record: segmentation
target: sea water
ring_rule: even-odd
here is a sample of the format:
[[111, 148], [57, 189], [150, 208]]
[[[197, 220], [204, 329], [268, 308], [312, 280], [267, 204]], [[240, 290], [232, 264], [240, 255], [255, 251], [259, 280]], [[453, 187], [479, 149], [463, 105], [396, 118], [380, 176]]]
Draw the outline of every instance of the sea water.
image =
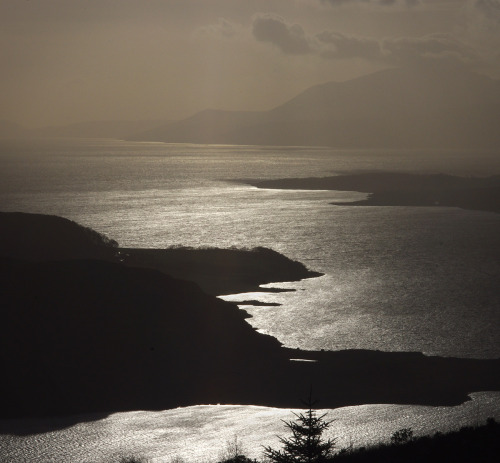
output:
[[[498, 286], [500, 271], [500, 214], [441, 207], [391, 207], [333, 206], [332, 201], [356, 201], [367, 196], [357, 192], [269, 190], [250, 187], [240, 180], [320, 176], [369, 171], [380, 171], [485, 175], [500, 174], [500, 156], [496, 153], [334, 150], [327, 148], [182, 145], [95, 140], [0, 141], [0, 210], [57, 214], [100, 231], [127, 247], [161, 248], [173, 245], [235, 247], [267, 246], [306, 264], [310, 269], [326, 273], [323, 277], [296, 282], [269, 285], [296, 290], [282, 293], [265, 293], [225, 296], [227, 300], [255, 299], [282, 304], [275, 307], [244, 307], [253, 316], [248, 321], [258, 330], [276, 337], [286, 346], [308, 349], [336, 349], [360, 348], [390, 351], [418, 351], [433, 355], [485, 358], [500, 358], [500, 293]], [[106, 429], [106, 436], [116, 444], [121, 434], [119, 423], [137, 427], [139, 433], [157, 425], [176, 435], [178, 427], [171, 411], [164, 414], [117, 414], [105, 420], [84, 425], [96, 430]], [[381, 429], [384, 435], [390, 434], [387, 416], [414, 417], [419, 407], [388, 407], [391, 413], [369, 406], [351, 407], [358, 418], [342, 425], [353, 430], [351, 440], [368, 433], [360, 423]], [[80, 461], [64, 443], [69, 431], [73, 443], [79, 434], [84, 448], [92, 442], [100, 449], [107, 448], [98, 438], [91, 440], [78, 424], [77, 429], [8, 440], [10, 447], [55, 448], [68, 453], [70, 461]], [[465, 404], [457, 411], [430, 409], [427, 429], [457, 425], [456, 412], [472, 421], [478, 419]], [[238, 423], [250, 421], [254, 408], [224, 409], [226, 438]], [[188, 434], [196, 437], [200, 450], [208, 442], [206, 430], [198, 435], [192, 425], [200, 411], [193, 407], [177, 411], [175, 417], [184, 416]], [[473, 409], [482, 409], [481, 417], [499, 414], [498, 396], [494, 393], [475, 396]], [[159, 461], [175, 454], [175, 438], [169, 438], [164, 446], [157, 443]], [[266, 442], [259, 426], [250, 439], [253, 453], [255, 440]], [[126, 451], [138, 450], [138, 440], [127, 438]], [[280, 423], [283, 411], [271, 410], [272, 422]], [[409, 424], [416, 428], [422, 420], [420, 415]], [[42, 461], [39, 457], [32, 459], [8, 461]], [[210, 406], [203, 416], [212, 417]]]

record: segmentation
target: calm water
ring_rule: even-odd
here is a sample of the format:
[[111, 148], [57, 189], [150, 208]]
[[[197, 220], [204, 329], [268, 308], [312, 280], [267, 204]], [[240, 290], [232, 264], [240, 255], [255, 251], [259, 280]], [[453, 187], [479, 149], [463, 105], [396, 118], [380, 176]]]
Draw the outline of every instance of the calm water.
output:
[[[4, 457], [1, 461], [12, 463], [73, 463], [78, 462], [119, 463], [121, 457], [134, 455], [148, 458], [154, 463], [173, 463], [179, 456], [187, 462], [214, 462], [223, 455], [228, 446], [236, 437], [247, 455], [254, 458], [262, 458], [262, 445], [269, 445], [279, 449], [278, 435], [289, 437], [281, 421], [294, 419], [291, 411], [266, 407], [214, 406], [193, 407], [157, 412], [139, 411], [115, 414], [98, 421], [82, 422], [67, 429], [23, 437], [0, 435], [0, 451]], [[484, 423], [487, 417], [494, 416], [500, 420], [500, 393], [478, 393], [473, 395], [474, 399], [458, 407], [416, 407], [389, 405], [368, 405], [342, 408], [330, 411], [324, 410], [333, 423], [328, 436], [337, 439], [338, 448], [375, 444], [389, 441], [392, 433], [404, 427], [411, 427], [417, 435], [424, 435], [469, 424]], [[33, 420], [20, 424], [34, 428], [44, 424]], [[18, 423], [10, 423], [11, 430]], [[0, 421], [0, 432], [5, 425]]]
[[[250, 298], [282, 303], [281, 307], [245, 307], [254, 317], [248, 321], [259, 330], [275, 336], [286, 345], [308, 349], [334, 349], [359, 348], [424, 352], [428, 354], [482, 358], [500, 357], [500, 214], [447, 208], [383, 207], [341, 207], [328, 204], [336, 200], [348, 201], [363, 198], [364, 194], [349, 192], [261, 190], [233, 181], [237, 179], [323, 176], [346, 172], [379, 170], [466, 175], [500, 174], [500, 155], [492, 153], [369, 151], [341, 151], [318, 148], [272, 148], [134, 143], [96, 140], [86, 141], [54, 140], [38, 142], [0, 142], [0, 210], [58, 214], [93, 228], [117, 240], [122, 246], [161, 247], [177, 244], [193, 246], [268, 246], [327, 274], [320, 278], [274, 285], [298, 290], [290, 293], [257, 293]], [[491, 415], [499, 411], [498, 400], [482, 395], [473, 402]], [[371, 408], [353, 407], [362, 417], [358, 423], [386, 422]], [[432, 408], [437, 428], [454, 422], [450, 414]], [[114, 416], [95, 428], [107, 427], [106, 436], [121, 419]], [[122, 419], [145, 431], [135, 414], [124, 414]], [[64, 447], [58, 440], [69, 439], [55, 432], [47, 442]], [[243, 406], [244, 411], [229, 410], [228, 416], [251, 413]], [[406, 407], [403, 413], [413, 417], [417, 407]], [[192, 409], [177, 412], [189, 417], [199, 413]], [[82, 432], [82, 441], [89, 442], [86, 432]], [[35, 448], [40, 436], [29, 442]], [[242, 299], [240, 294], [225, 299]], [[150, 414], [154, 423], [159, 415]], [[12, 446], [22, 441], [9, 441]]]

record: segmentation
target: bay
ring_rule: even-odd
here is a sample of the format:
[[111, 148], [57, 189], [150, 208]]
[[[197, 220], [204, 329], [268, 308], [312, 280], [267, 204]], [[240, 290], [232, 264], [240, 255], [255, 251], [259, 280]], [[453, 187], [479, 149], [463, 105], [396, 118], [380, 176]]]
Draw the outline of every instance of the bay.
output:
[[[227, 296], [227, 300], [255, 299], [282, 304], [277, 307], [243, 307], [254, 316], [248, 321], [258, 330], [273, 335], [287, 346], [308, 349], [333, 349], [361, 348], [391, 351], [419, 351], [432, 355], [485, 358], [500, 357], [500, 293], [498, 289], [500, 270], [500, 216], [492, 213], [439, 207], [354, 207], [330, 205], [334, 201], [357, 201], [366, 195], [353, 192], [264, 190], [245, 185], [237, 180], [324, 176], [350, 172], [377, 171], [487, 175], [500, 173], [500, 161], [497, 153], [410, 151], [365, 151], [333, 150], [329, 148], [177, 145], [99, 140], [64, 140], [0, 141], [0, 210], [57, 214], [102, 232], [127, 247], [165, 247], [170, 245], [236, 247], [267, 246], [305, 263], [312, 269], [325, 273], [324, 277], [296, 282], [271, 285], [297, 290], [284, 293], [267, 293]], [[484, 415], [497, 415], [499, 402], [481, 397], [475, 401], [485, 406]], [[362, 415], [367, 423], [379, 416], [371, 409]], [[450, 418], [438, 422], [452, 426], [457, 423]], [[469, 409], [469, 422], [476, 419]], [[60, 446], [56, 432], [54, 446]], [[189, 409], [186, 416], [197, 412]]]

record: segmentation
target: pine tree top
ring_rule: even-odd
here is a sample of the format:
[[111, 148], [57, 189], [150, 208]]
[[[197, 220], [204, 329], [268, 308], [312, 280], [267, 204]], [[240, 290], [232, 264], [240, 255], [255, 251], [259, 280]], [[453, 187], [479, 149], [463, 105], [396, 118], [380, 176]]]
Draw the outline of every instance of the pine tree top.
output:
[[270, 447], [264, 447], [265, 456], [275, 463], [320, 463], [333, 456], [333, 450], [335, 446], [334, 440], [330, 439], [324, 440], [322, 437], [323, 432], [328, 429], [332, 422], [325, 420], [326, 414], [318, 416], [316, 412], [312, 407], [315, 403], [310, 400], [306, 402], [309, 407], [305, 413], [294, 413], [296, 420], [292, 421], [283, 421], [286, 427], [291, 431], [292, 435], [290, 438], [286, 438], [278, 436], [283, 447], [282, 450], [275, 450]]

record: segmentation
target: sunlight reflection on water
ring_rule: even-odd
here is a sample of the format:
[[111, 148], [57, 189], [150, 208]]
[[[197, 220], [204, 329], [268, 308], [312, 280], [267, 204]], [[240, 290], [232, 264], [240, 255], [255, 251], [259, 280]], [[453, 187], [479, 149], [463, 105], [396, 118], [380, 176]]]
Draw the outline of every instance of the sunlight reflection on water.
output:
[[[500, 173], [500, 159], [496, 153], [417, 152], [379, 151], [151, 144], [110, 141], [83, 141], [59, 140], [14, 144], [0, 141], [0, 210], [58, 214], [100, 231], [127, 247], [163, 248], [171, 245], [237, 247], [267, 246], [308, 265], [311, 269], [326, 273], [325, 277], [268, 286], [297, 289], [286, 293], [259, 292], [224, 297], [228, 300], [257, 300], [282, 304], [277, 307], [244, 307], [254, 316], [247, 321], [257, 328], [276, 337], [287, 346], [309, 349], [336, 349], [357, 348], [410, 351], [469, 357], [500, 357], [500, 330], [498, 278], [500, 271], [500, 215], [450, 208], [372, 207], [337, 207], [330, 202], [360, 200], [367, 195], [353, 192], [262, 190], [233, 182], [237, 179], [323, 176], [343, 172], [379, 170], [448, 173], [462, 175], [488, 175]], [[290, 411], [255, 407], [215, 407], [211, 406], [156, 412], [119, 413], [93, 423], [81, 423], [66, 430], [23, 437], [0, 436], [1, 451], [10, 463], [118, 461], [121, 454], [137, 453], [163, 462], [178, 454], [199, 461], [215, 460], [227, 440], [237, 434], [253, 456], [260, 456], [260, 444], [276, 444], [275, 434], [283, 432], [279, 418], [290, 419]], [[330, 413], [340, 446], [360, 445], [387, 438], [396, 429], [411, 426], [417, 434], [482, 421], [489, 416], [500, 416], [499, 393], [476, 393], [473, 400], [457, 408], [380, 405], [341, 408]]]
[[[250, 406], [222, 406], [206, 405], [157, 412], [139, 411], [113, 414], [107, 418], [92, 422], [81, 423], [66, 429], [25, 437], [0, 435], [0, 443], [3, 458], [10, 463], [42, 463], [49, 462], [68, 463], [81, 462], [106, 463], [119, 462], [121, 456], [135, 455], [148, 458], [157, 463], [169, 462], [176, 457], [181, 457], [188, 462], [214, 462], [223, 455], [227, 442], [233, 441], [236, 436], [248, 457], [262, 458], [262, 445], [279, 446], [277, 435], [287, 436], [287, 431], [280, 420], [293, 420], [292, 410]], [[367, 405], [319, 411], [327, 414], [327, 418], [333, 422], [328, 434], [336, 439], [337, 448], [356, 447], [388, 441], [394, 431], [411, 426], [416, 436], [454, 429], [464, 425], [484, 423], [489, 416], [500, 420], [500, 392], [472, 393], [472, 400], [455, 407], [437, 407], [390, 405]], [[5, 422], [0, 422], [0, 426], [5, 427]]]

